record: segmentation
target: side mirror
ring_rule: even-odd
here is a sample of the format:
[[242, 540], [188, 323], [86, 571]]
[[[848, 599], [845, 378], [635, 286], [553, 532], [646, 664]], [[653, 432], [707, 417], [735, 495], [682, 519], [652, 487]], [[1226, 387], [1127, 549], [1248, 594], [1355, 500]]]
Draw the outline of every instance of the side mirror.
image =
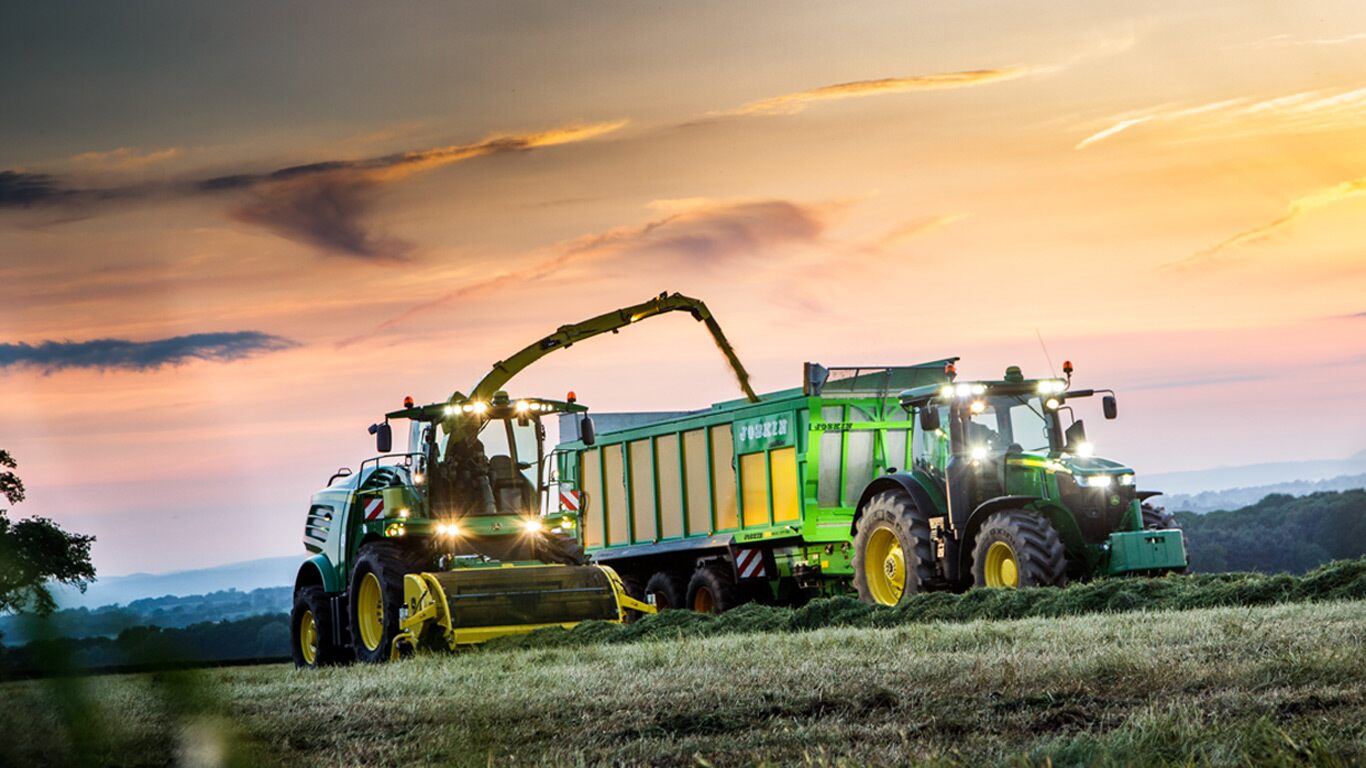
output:
[[388, 421], [371, 425], [368, 429], [369, 433], [376, 436], [377, 453], [386, 454], [392, 452], [392, 429]]
[[580, 440], [587, 446], [591, 446], [595, 444], [596, 440], [596, 433], [594, 423], [591, 417], [585, 415], [580, 421], [579, 429], [580, 433]]
[[1117, 418], [1117, 403], [1115, 395], [1107, 395], [1103, 397], [1102, 403], [1104, 416], [1107, 420], [1112, 420]]
[[937, 430], [941, 427], [938, 408], [927, 405], [921, 407], [919, 411], [919, 421], [921, 429], [926, 432], [932, 432]]
[[1083, 420], [1078, 420], [1068, 427], [1064, 434], [1064, 451], [1075, 454], [1077, 449], [1081, 444], [1086, 442], [1086, 435]]

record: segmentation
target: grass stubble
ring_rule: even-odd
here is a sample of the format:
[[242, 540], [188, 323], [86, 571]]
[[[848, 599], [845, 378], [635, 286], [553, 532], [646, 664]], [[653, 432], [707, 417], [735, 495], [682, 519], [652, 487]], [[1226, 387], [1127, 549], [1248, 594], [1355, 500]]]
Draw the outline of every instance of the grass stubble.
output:
[[209, 765], [715, 765], [803, 764], [826, 765], [1352, 765], [1366, 762], [1366, 601], [1350, 599], [1265, 605], [958, 621], [924, 620], [881, 626], [836, 625], [807, 630], [771, 627], [773, 615], [758, 611], [752, 631], [697, 631], [695, 620], [658, 617], [659, 628], [630, 640], [593, 632], [457, 655], [423, 656], [400, 663], [301, 672], [282, 666], [81, 679], [72, 703], [71, 682], [31, 681], [0, 685], [0, 764]]

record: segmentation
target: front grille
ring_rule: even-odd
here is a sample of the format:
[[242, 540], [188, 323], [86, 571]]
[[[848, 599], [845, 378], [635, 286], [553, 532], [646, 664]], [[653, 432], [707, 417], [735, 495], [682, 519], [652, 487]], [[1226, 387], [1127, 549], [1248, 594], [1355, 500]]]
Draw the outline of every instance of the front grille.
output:
[[1071, 512], [1078, 525], [1085, 540], [1090, 543], [1101, 543], [1114, 531], [1121, 527], [1131, 501], [1137, 497], [1133, 486], [1111, 486], [1107, 488], [1085, 488], [1078, 486], [1072, 476], [1058, 472], [1056, 476], [1062, 504]]

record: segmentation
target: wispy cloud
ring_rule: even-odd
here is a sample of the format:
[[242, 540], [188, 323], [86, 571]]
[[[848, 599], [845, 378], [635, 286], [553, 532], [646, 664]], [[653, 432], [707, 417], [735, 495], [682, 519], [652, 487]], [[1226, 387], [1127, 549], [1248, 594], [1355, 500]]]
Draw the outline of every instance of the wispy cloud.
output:
[[775, 96], [751, 102], [735, 109], [712, 113], [713, 116], [747, 116], [792, 114], [805, 110], [811, 103], [907, 92], [964, 88], [1016, 79], [1042, 71], [1046, 68], [1018, 66], [854, 81], [829, 85]]
[[0, 171], [0, 209], [55, 209], [77, 214], [93, 210], [103, 203], [160, 196], [239, 195], [230, 212], [237, 220], [271, 230], [280, 236], [317, 247], [324, 252], [368, 259], [399, 258], [410, 249], [404, 242], [373, 233], [370, 218], [383, 186], [424, 171], [480, 157], [533, 150], [594, 139], [621, 129], [625, 121], [560, 127], [540, 132], [493, 135], [476, 142], [449, 145], [355, 160], [335, 160], [290, 166], [267, 172], [234, 174], [184, 181], [92, 188], [69, 185], [51, 174], [20, 171]]
[[1293, 200], [1282, 215], [1266, 223], [1241, 232], [1172, 265], [1176, 267], [1188, 267], [1205, 265], [1215, 260], [1225, 252], [1238, 247], [1264, 241], [1292, 225], [1296, 220], [1315, 210], [1366, 194], [1366, 176], [1325, 188]]
[[1314, 38], [1298, 38], [1290, 34], [1279, 34], [1253, 41], [1227, 47], [1226, 50], [1311, 46], [1335, 46], [1359, 42], [1366, 42], [1366, 32], [1338, 36]]
[[1162, 126], [1181, 131], [1184, 137], [1208, 135], [1222, 137], [1247, 133], [1319, 131], [1358, 128], [1366, 122], [1366, 88], [1353, 89], [1328, 89], [1298, 92], [1262, 99], [1241, 97], [1187, 106], [1165, 106], [1113, 116], [1074, 145], [1077, 150], [1085, 149], [1141, 126]]
[[230, 361], [296, 346], [294, 341], [256, 331], [237, 331], [193, 334], [149, 341], [136, 341], [108, 338], [77, 342], [69, 341], [44, 341], [36, 344], [20, 343], [0, 343], [0, 371], [18, 368], [33, 368], [49, 373], [67, 369], [84, 369], [145, 371], [184, 363], [193, 360]]
[[957, 213], [934, 216], [912, 220], [891, 230], [877, 239], [873, 246], [878, 249], [895, 248], [913, 240], [927, 236], [943, 229], [966, 218], [968, 214]]
[[175, 147], [146, 151], [129, 147], [122, 147], [106, 151], [94, 151], [77, 154], [68, 159], [68, 164], [78, 171], [97, 172], [113, 172], [117, 173], [141, 171], [153, 166], [173, 160], [181, 155], [181, 150]]
[[382, 322], [367, 334], [343, 340], [339, 345], [345, 347], [401, 325], [422, 314], [460, 300], [493, 294], [510, 285], [524, 285], [585, 264], [626, 263], [637, 269], [659, 263], [682, 269], [714, 268], [743, 259], [759, 259], [776, 256], [779, 249], [818, 244], [826, 228], [824, 207], [783, 200], [720, 200], [700, 199], [656, 201], [651, 207], [666, 214], [641, 225], [615, 228], [558, 244], [531, 263], [468, 282], [434, 298], [424, 301]]

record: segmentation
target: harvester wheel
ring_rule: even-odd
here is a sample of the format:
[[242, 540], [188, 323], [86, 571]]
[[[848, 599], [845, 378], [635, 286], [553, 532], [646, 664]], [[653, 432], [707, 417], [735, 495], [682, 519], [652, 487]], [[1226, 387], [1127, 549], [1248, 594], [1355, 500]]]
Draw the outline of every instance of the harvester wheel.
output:
[[655, 573], [650, 577], [645, 586], [645, 592], [647, 603], [650, 595], [654, 595], [654, 603], [657, 610], [676, 609], [682, 609], [689, 606], [687, 599], [689, 588], [689, 583], [685, 574], [677, 571], [660, 571]]
[[583, 565], [587, 563], [587, 558], [583, 546], [575, 537], [554, 532], [544, 534], [541, 538], [540, 559], [550, 564]]
[[297, 591], [291, 615], [291, 646], [294, 663], [298, 668], [314, 668], [342, 663], [348, 661], [348, 650], [332, 641], [331, 634], [332, 614], [331, 603], [322, 587], [310, 586]]
[[861, 600], [870, 604], [897, 605], [907, 596], [921, 591], [933, 578], [932, 542], [928, 519], [917, 507], [911, 496], [903, 488], [878, 493], [865, 504], [854, 540], [853, 570], [855, 587]]
[[1066, 563], [1063, 545], [1051, 522], [1039, 515], [1022, 510], [1005, 510], [991, 515], [981, 527], [974, 542], [972, 572], [975, 585], [999, 588], [1062, 585]]
[[687, 604], [691, 609], [700, 613], [718, 614], [737, 606], [743, 601], [730, 574], [715, 566], [705, 566], [696, 570], [689, 581], [687, 589]]
[[372, 542], [362, 546], [353, 574], [350, 591], [351, 629], [356, 658], [370, 663], [389, 660], [394, 637], [399, 633], [399, 611], [404, 599], [404, 576], [409, 573], [421, 572], [429, 566], [428, 558], [392, 542]]

